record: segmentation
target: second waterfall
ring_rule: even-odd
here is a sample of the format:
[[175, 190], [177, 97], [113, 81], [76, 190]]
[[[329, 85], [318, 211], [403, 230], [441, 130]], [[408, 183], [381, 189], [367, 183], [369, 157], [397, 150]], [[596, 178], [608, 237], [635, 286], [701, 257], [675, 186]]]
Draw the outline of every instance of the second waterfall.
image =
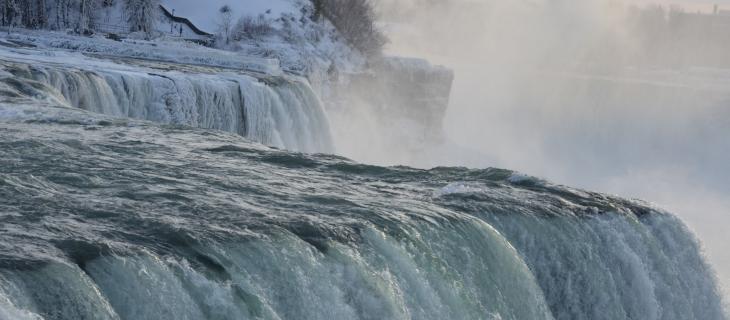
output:
[[260, 143], [293, 151], [326, 153], [333, 151], [329, 124], [321, 103], [305, 79], [292, 76], [274, 76], [228, 72], [209, 74], [202, 68], [196, 72], [170, 71], [170, 65], [159, 65], [166, 68], [106, 68], [99, 70], [92, 68], [73, 67], [17, 62], [2, 62], [2, 68], [16, 77], [1, 79], [7, 87], [22, 96], [37, 99], [54, 99], [68, 106], [102, 114], [148, 120], [168, 124], [182, 125], [233, 132]]

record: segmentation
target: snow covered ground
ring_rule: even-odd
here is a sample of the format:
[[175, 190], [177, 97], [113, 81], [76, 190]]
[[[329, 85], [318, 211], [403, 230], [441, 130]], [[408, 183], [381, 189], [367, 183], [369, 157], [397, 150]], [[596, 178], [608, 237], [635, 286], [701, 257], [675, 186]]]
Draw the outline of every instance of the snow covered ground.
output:
[[[232, 22], [234, 26], [240, 18], [248, 17], [257, 19], [270, 27], [270, 31], [264, 34], [240, 37], [227, 43], [220, 38], [215, 46], [220, 49], [210, 48], [165, 35], [156, 34], [152, 41], [126, 39], [121, 41], [105, 39], [103, 32], [91, 37], [83, 37], [62, 32], [15, 29], [0, 29], [0, 39], [4, 39], [6, 47], [16, 45], [52, 49], [59, 49], [110, 56], [127, 57], [248, 70], [276, 75], [285, 72], [306, 76], [316, 87], [320, 83], [328, 81], [328, 72], [359, 72], [364, 69], [365, 59], [342, 39], [334, 27], [327, 21], [315, 21], [311, 19], [313, 10], [311, 2], [303, 0], [256, 0], [241, 2], [229, 2], [222, 0], [206, 2], [187, 0], [164, 0], [163, 4], [170, 10], [175, 10], [175, 15], [189, 19], [200, 28], [211, 33], [219, 33], [219, 8], [228, 3], [232, 8]], [[107, 12], [106, 16], [119, 16], [113, 12]], [[113, 7], [108, 10], [114, 11], [120, 8]]]
[[24, 48], [45, 49], [47, 55], [56, 55], [65, 53], [72, 53], [93, 54], [114, 57], [125, 57], [209, 66], [228, 68], [259, 72], [276, 75], [282, 72], [278, 59], [250, 56], [245, 56], [239, 53], [209, 48], [197, 44], [170, 38], [160, 38], [153, 41], [133, 40], [114, 41], [107, 39], [100, 35], [92, 37], [86, 37], [68, 34], [61, 32], [16, 29], [9, 33], [7, 32], [0, 33], [0, 44], [8, 49], [22, 50]]
[[221, 22], [219, 10], [223, 5], [229, 5], [232, 10], [233, 29], [240, 18], [253, 18], [266, 24], [273, 30], [265, 34], [253, 36], [245, 36], [241, 39], [225, 43], [219, 41], [216, 45], [230, 51], [238, 52], [244, 56], [270, 58], [278, 60], [284, 70], [306, 76], [314, 82], [322, 82], [328, 77], [326, 73], [336, 70], [340, 72], [359, 72], [364, 69], [365, 59], [342, 39], [332, 24], [325, 20], [312, 22], [313, 8], [310, 0], [251, 0], [243, 1], [215, 0], [202, 2], [194, 0], [163, 0], [162, 4], [170, 10], [175, 10], [175, 15], [187, 18], [204, 31], [219, 34]]

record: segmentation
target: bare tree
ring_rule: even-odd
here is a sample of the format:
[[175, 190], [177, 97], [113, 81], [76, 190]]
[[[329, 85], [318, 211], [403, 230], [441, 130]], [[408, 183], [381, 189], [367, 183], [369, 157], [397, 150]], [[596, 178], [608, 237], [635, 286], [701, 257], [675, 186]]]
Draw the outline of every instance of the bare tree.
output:
[[48, 18], [46, 11], [46, 0], [0, 0], [0, 22], [2, 25], [21, 26], [28, 28], [42, 28], [46, 27]]
[[77, 32], [82, 33], [89, 28], [89, 20], [88, 18], [90, 9], [89, 6], [90, 0], [80, 0], [79, 3], [79, 18], [77, 26]]
[[146, 33], [148, 36], [153, 32], [154, 22], [159, 9], [159, 0], [125, 0], [125, 10], [128, 21], [130, 27], [130, 31], [135, 32], [141, 31]]
[[232, 29], [231, 34], [231, 38], [235, 41], [239, 41], [245, 38], [254, 39], [262, 37], [272, 33], [274, 30], [269, 20], [262, 14], [255, 18], [252, 16], [247, 15], [240, 18]]
[[232, 24], [232, 15], [233, 13], [231, 7], [228, 5], [223, 5], [219, 10], [220, 19], [219, 26], [218, 25], [220, 34], [224, 37], [226, 45], [230, 43], [230, 36]]
[[344, 38], [353, 46], [366, 55], [374, 55], [379, 54], [382, 50], [383, 46], [387, 43], [387, 39], [382, 32], [376, 25], [376, 17], [371, 0], [313, 0], [315, 11], [314, 15], [316, 17], [321, 15], [330, 20]]
[[46, 0], [36, 0], [36, 9], [37, 15], [36, 13], [37, 18], [36, 25], [37, 28], [46, 28], [48, 24], [48, 20], [49, 20], [46, 9]]
[[[55, 3], [55, 11], [56, 15], [55, 20], [55, 28], [57, 29], [61, 29], [62, 27], [62, 21], [61, 19], [64, 6], [66, 0], [56, 0]], [[63, 26], [65, 27], [65, 22]]]
[[61, 20], [60, 20], [62, 24], [61, 28], [66, 28], [69, 26], [68, 19], [69, 14], [68, 13], [71, 5], [71, 1], [69, 0], [58, 0], [57, 4], [59, 5], [58, 11], [61, 12]]
[[33, 23], [33, 10], [32, 10], [30, 1], [24, 0], [23, 0], [18, 1], [18, 2], [20, 6], [20, 10], [21, 24], [22, 25], [26, 27], [32, 27]]
[[2, 22], [4, 26], [5, 25], [12, 26], [18, 23], [18, 19], [21, 12], [21, 5], [18, 0], [4, 0], [2, 8], [3, 8]]
[[317, 21], [322, 17], [324, 9], [325, 1], [323, 0], [312, 0], [313, 8], [312, 16], [312, 20]]

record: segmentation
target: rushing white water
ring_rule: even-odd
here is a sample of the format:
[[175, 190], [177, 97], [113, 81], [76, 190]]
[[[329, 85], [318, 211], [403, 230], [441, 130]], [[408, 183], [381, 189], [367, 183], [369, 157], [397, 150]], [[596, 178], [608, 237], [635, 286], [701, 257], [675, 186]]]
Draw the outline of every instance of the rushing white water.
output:
[[677, 218], [645, 204], [559, 186], [505, 170], [384, 168], [362, 165], [335, 156], [299, 154], [257, 146], [236, 135], [108, 117], [69, 108], [0, 103], [0, 185], [0, 319], [575, 319], [726, 319], [714, 278], [693, 236]]
[[328, 121], [319, 101], [306, 80], [288, 76], [256, 78], [248, 75], [233, 73], [210, 74], [202, 72], [195, 73], [160, 70], [120, 70], [47, 65], [33, 65], [21, 63], [5, 63], [4, 68], [14, 76], [3, 80], [22, 93], [38, 97], [52, 98], [67, 105], [102, 114], [148, 120], [163, 123], [222, 130], [239, 134], [257, 142], [293, 151], [312, 152], [332, 152], [332, 146]]
[[0, 222], [0, 319], [64, 320], [91, 319], [129, 320], [188, 319], [500, 319], [590, 319], [601, 320], [726, 319], [715, 280], [694, 237], [678, 219], [646, 204], [560, 186], [506, 170], [450, 168], [423, 169], [370, 167], [331, 155], [294, 153], [251, 144], [249, 140], [291, 150], [326, 152], [332, 148], [327, 117], [305, 80], [286, 77], [254, 77], [242, 74], [175, 71], [163, 68], [101, 68], [3, 61], [0, 65]]

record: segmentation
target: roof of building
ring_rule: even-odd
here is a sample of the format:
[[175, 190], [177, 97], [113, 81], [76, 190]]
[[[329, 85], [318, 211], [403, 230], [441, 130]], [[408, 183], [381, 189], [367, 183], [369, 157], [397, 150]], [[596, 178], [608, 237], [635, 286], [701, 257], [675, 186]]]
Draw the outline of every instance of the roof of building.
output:
[[160, 7], [166, 17], [170, 19], [175, 22], [184, 24], [188, 26], [192, 31], [199, 35], [212, 37], [213, 35], [209, 33], [203, 31], [198, 28], [189, 20], [185, 18], [181, 17], [175, 16], [171, 13], [162, 5], [160, 5]]

